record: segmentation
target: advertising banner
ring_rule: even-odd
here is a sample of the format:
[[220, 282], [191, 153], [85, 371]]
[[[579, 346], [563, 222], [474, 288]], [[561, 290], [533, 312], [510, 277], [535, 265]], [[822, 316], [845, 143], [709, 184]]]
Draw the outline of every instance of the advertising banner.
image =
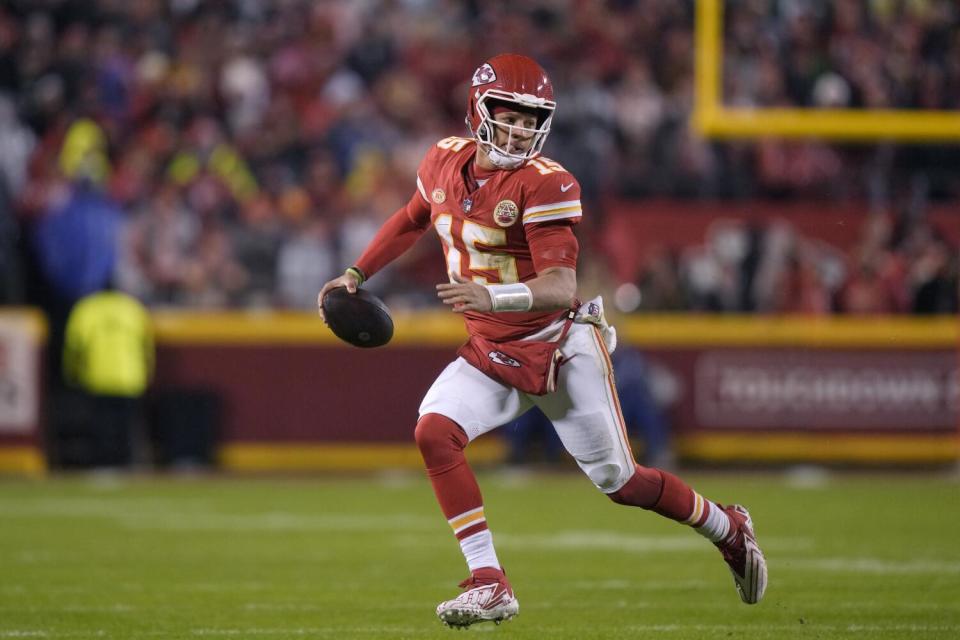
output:
[[960, 387], [956, 354], [950, 351], [918, 352], [877, 351], [873, 352], [835, 350], [822, 352], [771, 349], [765, 350], [745, 349], [701, 352], [696, 361], [693, 405], [697, 423], [703, 428], [739, 428], [843, 430], [864, 429], [913, 431], [956, 430]]
[[28, 309], [6, 308], [0, 310], [0, 471], [27, 474], [42, 474], [46, 468], [46, 462], [41, 431], [41, 356], [46, 337], [46, 324], [38, 312]]
[[0, 313], [0, 436], [14, 434], [28, 434], [36, 428], [38, 421], [38, 386], [39, 382], [38, 361], [38, 352], [34, 339], [35, 331], [29, 318], [20, 315]]

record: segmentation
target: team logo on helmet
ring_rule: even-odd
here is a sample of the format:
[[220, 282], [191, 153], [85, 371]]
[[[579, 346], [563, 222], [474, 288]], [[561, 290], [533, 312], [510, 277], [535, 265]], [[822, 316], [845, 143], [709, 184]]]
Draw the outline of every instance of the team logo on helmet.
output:
[[436, 188], [432, 191], [431, 196], [432, 200], [437, 204], [443, 204], [446, 199], [446, 195], [444, 191], [440, 188]]
[[519, 208], [512, 200], [501, 200], [496, 206], [494, 210], [494, 219], [497, 224], [502, 227], [508, 227], [515, 223], [519, 216]]
[[475, 87], [493, 82], [497, 79], [496, 73], [489, 63], [485, 63], [477, 69], [474, 74], [472, 80], [472, 87]]

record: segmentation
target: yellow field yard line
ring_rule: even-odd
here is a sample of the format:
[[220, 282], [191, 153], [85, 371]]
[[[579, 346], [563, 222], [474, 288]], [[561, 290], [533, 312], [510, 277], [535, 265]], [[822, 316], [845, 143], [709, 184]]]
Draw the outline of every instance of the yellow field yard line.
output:
[[717, 461], [752, 461], [771, 462], [788, 461], [923, 464], [928, 463], [953, 463], [960, 459], [960, 434], [926, 435], [885, 435], [873, 433], [861, 435], [809, 434], [767, 434], [738, 433], [734, 434], [702, 434], [677, 437], [677, 452], [682, 458]]
[[[234, 471], [366, 471], [387, 468], [400, 468], [423, 469], [422, 457], [413, 442], [407, 443], [282, 443], [232, 442], [221, 447], [218, 457], [221, 468]], [[502, 462], [506, 455], [506, 446], [499, 438], [481, 438], [471, 444], [466, 454], [471, 462], [481, 464]]]

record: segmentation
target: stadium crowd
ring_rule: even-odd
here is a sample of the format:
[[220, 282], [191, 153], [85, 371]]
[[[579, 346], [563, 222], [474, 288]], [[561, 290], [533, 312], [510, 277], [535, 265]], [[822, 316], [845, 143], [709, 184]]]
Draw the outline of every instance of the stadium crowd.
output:
[[[691, 130], [693, 0], [539, 0], [524, 3], [439, 0], [275, 0], [8, 0], [0, 10], [0, 302], [29, 300], [38, 287], [70, 301], [113, 281], [151, 305], [313, 308], [319, 285], [359, 254], [382, 220], [411, 194], [417, 164], [429, 145], [450, 134], [462, 134], [467, 81], [480, 60], [500, 51], [520, 51], [541, 60], [553, 79], [560, 104], [546, 151], [580, 179], [588, 206], [582, 238], [598, 262], [605, 215], [621, 201], [657, 197], [709, 199], [787, 198], [863, 200], [870, 211], [859, 246], [847, 255], [821, 246], [778, 224], [729, 231], [713, 251], [663, 251], [647, 261], [621, 298], [623, 309], [839, 312], [957, 312], [958, 247], [924, 216], [929, 201], [960, 205], [960, 149], [951, 146], [837, 145], [814, 141], [709, 142]], [[742, 0], [727, 2], [724, 101], [737, 105], [935, 109], [960, 109], [960, 7], [950, 0]], [[434, 303], [433, 247], [425, 247], [371, 282], [397, 306]]]

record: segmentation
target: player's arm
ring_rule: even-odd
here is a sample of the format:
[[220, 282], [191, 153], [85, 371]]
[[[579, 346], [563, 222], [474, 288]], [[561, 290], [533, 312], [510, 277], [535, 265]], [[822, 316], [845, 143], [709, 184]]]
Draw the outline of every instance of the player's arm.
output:
[[524, 283], [531, 291], [531, 311], [545, 311], [569, 308], [573, 303], [576, 296], [577, 286], [576, 270], [570, 267], [554, 266], [539, 272], [536, 277]]
[[406, 205], [397, 210], [383, 225], [354, 265], [346, 269], [345, 273], [325, 283], [318, 295], [317, 301], [320, 315], [323, 319], [322, 301], [324, 297], [330, 290], [340, 287], [345, 287], [349, 293], [355, 293], [357, 288], [385, 266], [408, 250], [423, 234], [430, 225], [430, 208], [418, 189]]
[[452, 306], [452, 310], [459, 313], [467, 311], [487, 312], [496, 311], [546, 311], [569, 308], [573, 303], [576, 293], [576, 270], [568, 267], [551, 267], [524, 283], [483, 285], [467, 280], [455, 273], [451, 274], [454, 283], [442, 283], [437, 285], [438, 296], [444, 303]]
[[455, 283], [437, 284], [438, 297], [446, 304], [451, 305], [454, 312], [476, 311], [480, 312], [503, 311], [546, 311], [569, 308], [573, 303], [577, 292], [576, 262], [578, 251], [578, 243], [568, 223], [559, 222], [551, 224], [540, 224], [528, 230], [527, 236], [537, 276], [522, 283], [482, 285], [465, 279], [458, 274], [452, 274]]

